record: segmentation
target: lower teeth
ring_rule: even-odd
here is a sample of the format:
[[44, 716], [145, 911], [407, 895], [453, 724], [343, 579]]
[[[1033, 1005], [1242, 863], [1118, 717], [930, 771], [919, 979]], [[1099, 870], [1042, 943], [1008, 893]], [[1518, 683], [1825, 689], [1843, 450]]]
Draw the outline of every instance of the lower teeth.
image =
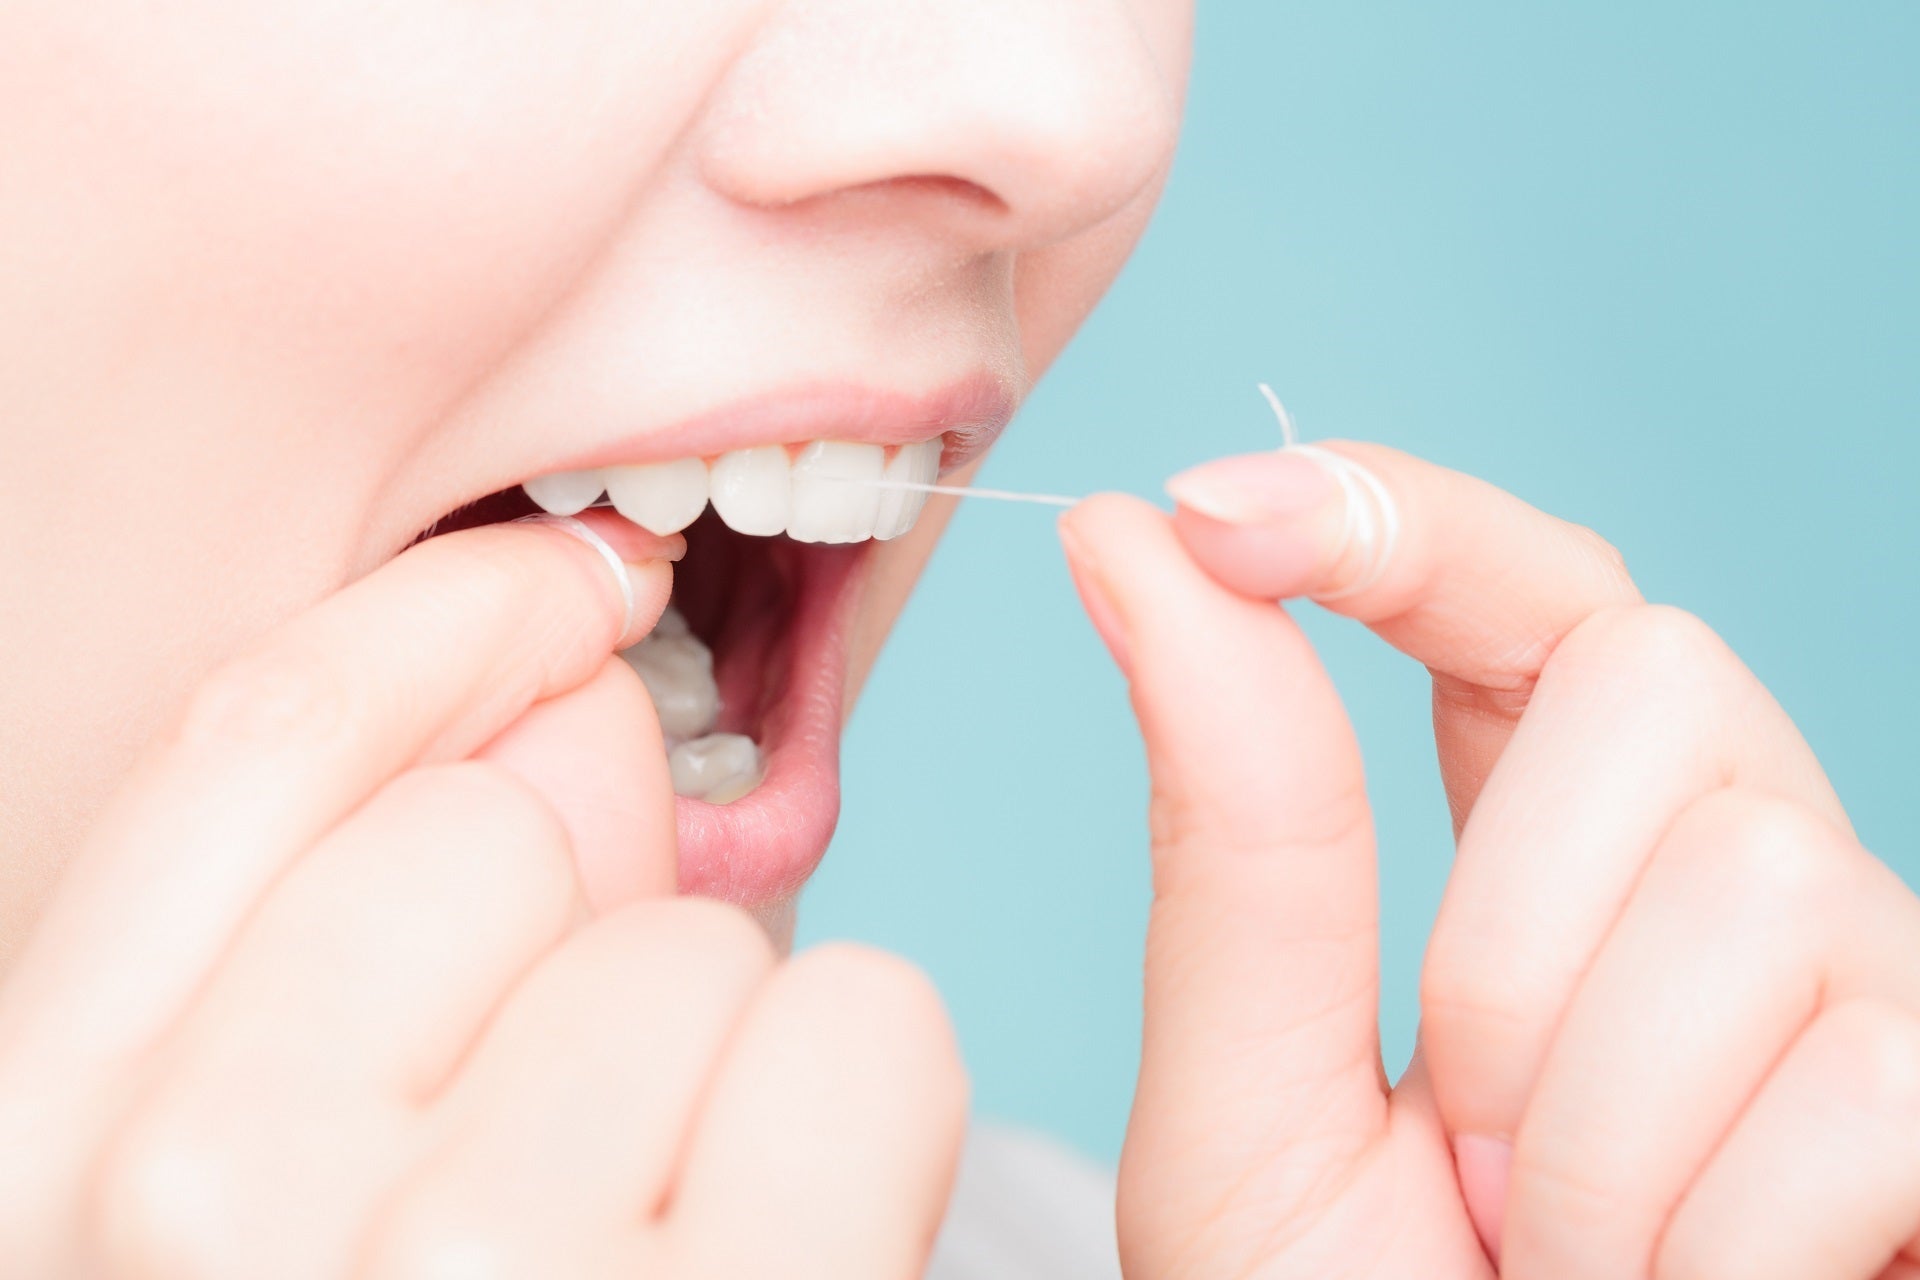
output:
[[726, 804], [749, 793], [761, 780], [763, 767], [758, 747], [751, 738], [736, 734], [714, 733], [674, 746], [670, 752], [669, 760], [674, 788], [677, 794], [702, 798], [711, 803]]
[[675, 793], [717, 804], [728, 804], [750, 793], [764, 776], [764, 762], [759, 746], [746, 735], [713, 732], [720, 713], [719, 689], [713, 675], [711, 651], [691, 632], [682, 616], [669, 606], [651, 635], [621, 655], [643, 680], [655, 704], [667, 743]]

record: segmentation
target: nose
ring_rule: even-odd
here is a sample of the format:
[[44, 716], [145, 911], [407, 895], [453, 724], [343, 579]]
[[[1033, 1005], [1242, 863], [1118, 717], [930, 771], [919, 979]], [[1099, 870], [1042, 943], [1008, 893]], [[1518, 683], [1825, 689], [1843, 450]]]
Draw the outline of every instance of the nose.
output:
[[1170, 160], [1176, 134], [1184, 61], [1185, 23], [1145, 27], [1131, 0], [795, 0], [773, 11], [712, 98], [697, 143], [702, 175], [712, 189], [742, 204], [772, 208], [837, 197], [884, 201], [889, 219], [912, 218], [987, 250], [1027, 250], [1062, 240], [1109, 218], [1147, 191]]

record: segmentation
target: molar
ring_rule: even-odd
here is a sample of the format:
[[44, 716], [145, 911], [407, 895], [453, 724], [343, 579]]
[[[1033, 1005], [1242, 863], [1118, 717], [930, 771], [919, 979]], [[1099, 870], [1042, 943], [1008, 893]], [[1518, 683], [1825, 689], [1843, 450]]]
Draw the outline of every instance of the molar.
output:
[[697, 739], [710, 732], [719, 718], [720, 694], [713, 673], [713, 656], [707, 646], [685, 629], [677, 614], [674, 623], [656, 631], [621, 655], [642, 679], [654, 703], [663, 734], [675, 740]]
[[764, 767], [758, 745], [745, 735], [720, 733], [709, 735], [675, 746], [668, 757], [675, 794], [700, 799], [715, 804], [731, 803], [749, 793], [762, 779]]

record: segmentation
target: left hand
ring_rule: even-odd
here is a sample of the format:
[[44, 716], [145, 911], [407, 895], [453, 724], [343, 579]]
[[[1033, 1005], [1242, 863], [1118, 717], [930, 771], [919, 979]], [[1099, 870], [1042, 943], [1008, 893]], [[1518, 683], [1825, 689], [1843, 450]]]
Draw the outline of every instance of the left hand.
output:
[[[1920, 903], [1856, 838], [1817, 762], [1779, 706], [1704, 624], [1676, 610], [1645, 605], [1606, 544], [1491, 487], [1380, 447], [1336, 444], [1390, 493], [1402, 526], [1384, 561], [1341, 539], [1348, 499], [1307, 454], [1275, 454], [1211, 464], [1178, 489], [1188, 501], [1173, 520], [1132, 499], [1097, 498], [1067, 515], [1062, 530], [1090, 612], [1130, 678], [1153, 777], [1154, 886], [1142, 1069], [1121, 1170], [1120, 1236], [1129, 1276], [1588, 1280], [1920, 1277]], [[1385, 1083], [1378, 1046], [1378, 923], [1372, 826], [1356, 742], [1331, 683], [1299, 630], [1273, 599], [1318, 595], [1433, 671], [1436, 739], [1459, 845], [1423, 974], [1420, 1049], [1397, 1088]]]

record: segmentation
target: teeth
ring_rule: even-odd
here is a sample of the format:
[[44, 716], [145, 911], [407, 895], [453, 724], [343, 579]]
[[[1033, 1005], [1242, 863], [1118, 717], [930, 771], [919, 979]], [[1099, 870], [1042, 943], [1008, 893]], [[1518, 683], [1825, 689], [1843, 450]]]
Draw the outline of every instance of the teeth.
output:
[[539, 507], [555, 515], [573, 515], [593, 504], [604, 492], [623, 516], [659, 535], [674, 534], [694, 523], [709, 501], [722, 521], [739, 533], [769, 537], [784, 533], [799, 542], [846, 543], [898, 537], [912, 528], [925, 504], [926, 494], [872, 487], [878, 479], [928, 484], [937, 478], [943, 443], [936, 439], [887, 450], [881, 446], [839, 441], [812, 441], [790, 457], [787, 446], [765, 446], [724, 453], [710, 463], [694, 457], [651, 464], [553, 473], [525, 481], [524, 490]]
[[673, 605], [667, 605], [651, 633], [652, 636], [688, 636], [692, 633], [690, 627], [683, 615]]
[[749, 736], [713, 732], [720, 708], [718, 689], [712, 673], [712, 656], [706, 645], [693, 635], [681, 613], [669, 606], [650, 635], [622, 655], [642, 678], [655, 704], [668, 749], [668, 761], [675, 793], [717, 804], [728, 804], [750, 793], [762, 780], [764, 769], [759, 747]]
[[763, 766], [758, 746], [747, 736], [721, 733], [701, 737], [674, 747], [669, 758], [674, 790], [679, 795], [702, 799], [715, 804], [727, 804], [749, 793], [762, 780]]
[[786, 531], [791, 508], [790, 462], [784, 446], [768, 446], [726, 453], [712, 464], [710, 478], [712, 505], [723, 522], [739, 533], [771, 537]]
[[621, 515], [660, 536], [676, 533], [693, 523], [708, 503], [709, 479], [707, 464], [699, 458], [691, 458], [650, 465], [606, 468], [603, 475], [608, 496]]
[[791, 465], [791, 510], [786, 534], [796, 541], [819, 543], [851, 543], [873, 538], [882, 493], [867, 482], [880, 480], [885, 457], [882, 446], [825, 441], [808, 444]]
[[[928, 496], [925, 492], [886, 489], [878, 491], [880, 500], [873, 535], [878, 540], [888, 540], [904, 534], [912, 528], [925, 505]], [[884, 480], [925, 484], [936, 481], [943, 447], [942, 440], [935, 439], [900, 447], [888, 462], [883, 474]]]
[[597, 469], [554, 473], [528, 480], [522, 486], [525, 493], [539, 506], [550, 514], [568, 516], [576, 514], [596, 501], [604, 490], [601, 473]]
[[658, 630], [624, 652], [623, 657], [642, 678], [654, 702], [664, 735], [676, 740], [695, 739], [709, 732], [717, 721], [720, 708], [719, 691], [713, 675], [711, 652], [699, 639], [684, 630], [684, 621], [679, 621], [679, 634]]

